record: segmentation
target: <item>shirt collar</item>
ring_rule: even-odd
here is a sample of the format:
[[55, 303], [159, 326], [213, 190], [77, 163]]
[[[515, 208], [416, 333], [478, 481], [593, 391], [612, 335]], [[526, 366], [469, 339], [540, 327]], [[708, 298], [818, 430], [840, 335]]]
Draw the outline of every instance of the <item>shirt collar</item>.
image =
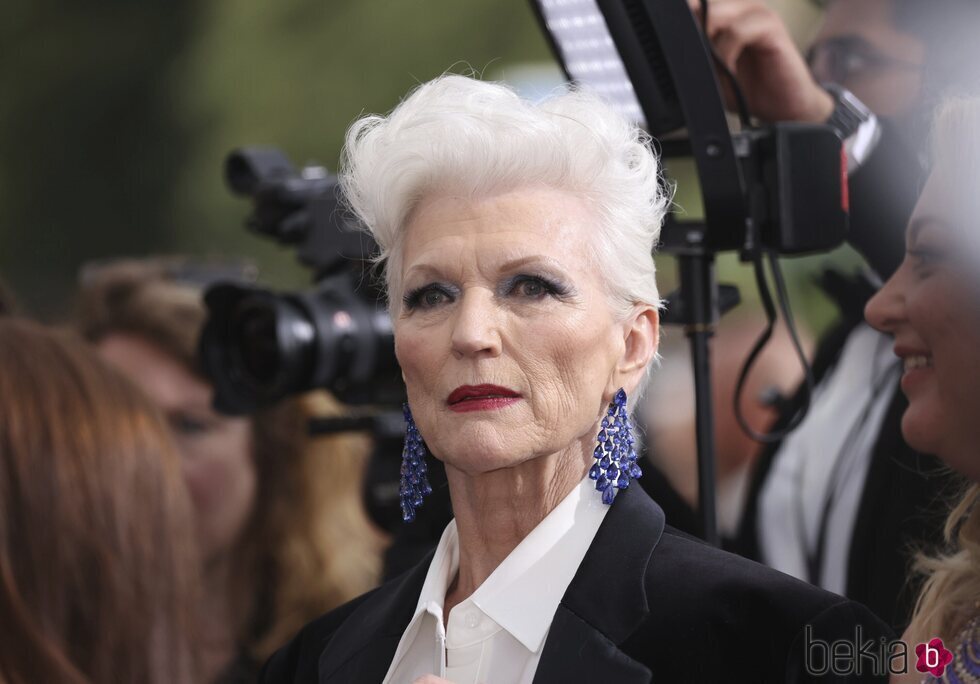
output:
[[459, 565], [459, 550], [458, 533], [455, 518], [447, 526], [441, 537], [431, 562], [423, 584], [413, 618], [413, 623], [418, 620], [421, 613], [429, 612], [438, 617], [441, 624], [445, 598], [449, 588], [458, 571]]
[[[528, 535], [503, 561], [468, 600], [519, 641], [531, 652], [537, 652], [543, 644], [560, 601], [589, 548], [609, 508], [594, 491], [593, 481], [586, 477]], [[417, 622], [423, 613], [432, 613], [441, 623], [446, 592], [459, 570], [459, 543], [455, 520], [451, 521], [444, 532], [429, 567], [412, 622]]]

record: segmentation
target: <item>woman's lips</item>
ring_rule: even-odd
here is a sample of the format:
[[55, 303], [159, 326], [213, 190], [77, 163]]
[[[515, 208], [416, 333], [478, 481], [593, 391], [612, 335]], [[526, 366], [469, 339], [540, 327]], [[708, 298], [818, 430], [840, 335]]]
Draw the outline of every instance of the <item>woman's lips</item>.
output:
[[920, 383], [927, 379], [933, 370], [933, 361], [931, 355], [925, 354], [908, 354], [902, 356], [903, 364], [903, 372], [900, 383], [903, 392], [907, 395]]
[[455, 412], [464, 412], [499, 409], [519, 401], [521, 397], [519, 393], [504, 387], [486, 384], [474, 386], [460, 386], [453, 391], [447, 399], [448, 407]]

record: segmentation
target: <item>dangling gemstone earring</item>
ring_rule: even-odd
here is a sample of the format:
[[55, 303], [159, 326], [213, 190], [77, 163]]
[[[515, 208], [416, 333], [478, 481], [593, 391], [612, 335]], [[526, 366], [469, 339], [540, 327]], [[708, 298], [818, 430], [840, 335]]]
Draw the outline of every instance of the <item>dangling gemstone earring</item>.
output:
[[596, 481], [596, 490], [602, 493], [602, 499], [605, 504], [611, 504], [615, 498], [617, 489], [627, 489], [632, 478], [639, 478], [643, 473], [637, 462], [637, 456], [634, 446], [633, 426], [626, 409], [627, 397], [625, 392], [621, 387], [610, 403], [607, 414], [602, 420], [594, 452], [595, 462], [589, 472], [589, 477]]
[[432, 489], [428, 481], [425, 457], [427, 450], [414, 421], [408, 403], [404, 403], [403, 412], [406, 424], [406, 435], [400, 471], [401, 475], [399, 492], [403, 521], [408, 522], [414, 521], [416, 508], [422, 505], [423, 497], [432, 493]]

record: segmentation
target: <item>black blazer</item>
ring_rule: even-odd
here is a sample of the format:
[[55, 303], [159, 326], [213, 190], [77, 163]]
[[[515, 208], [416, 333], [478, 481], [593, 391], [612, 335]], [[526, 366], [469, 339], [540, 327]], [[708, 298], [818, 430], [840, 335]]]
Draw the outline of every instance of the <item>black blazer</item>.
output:
[[[804, 625], [811, 625], [813, 638], [854, 640], [855, 625], [861, 625], [865, 641], [889, 634], [888, 628], [862, 606], [736, 556], [717, 550], [665, 526], [662, 510], [637, 486], [620, 492], [557, 609], [536, 672], [534, 682], [752, 682], [838, 681], [826, 678], [812, 679], [804, 674]], [[403, 633], [412, 617], [432, 555], [412, 570], [310, 624], [266, 663], [261, 680], [268, 683], [367, 683], [383, 681]]]

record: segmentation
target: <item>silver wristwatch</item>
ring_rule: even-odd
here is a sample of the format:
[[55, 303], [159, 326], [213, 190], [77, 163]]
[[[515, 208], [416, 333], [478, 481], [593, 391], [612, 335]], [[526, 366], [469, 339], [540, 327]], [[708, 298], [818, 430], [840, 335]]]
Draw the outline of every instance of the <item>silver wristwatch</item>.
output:
[[834, 98], [835, 106], [833, 112], [825, 123], [835, 129], [843, 141], [850, 138], [864, 122], [868, 121], [872, 116], [872, 112], [856, 97], [849, 91], [836, 84], [828, 83], [821, 86]]

